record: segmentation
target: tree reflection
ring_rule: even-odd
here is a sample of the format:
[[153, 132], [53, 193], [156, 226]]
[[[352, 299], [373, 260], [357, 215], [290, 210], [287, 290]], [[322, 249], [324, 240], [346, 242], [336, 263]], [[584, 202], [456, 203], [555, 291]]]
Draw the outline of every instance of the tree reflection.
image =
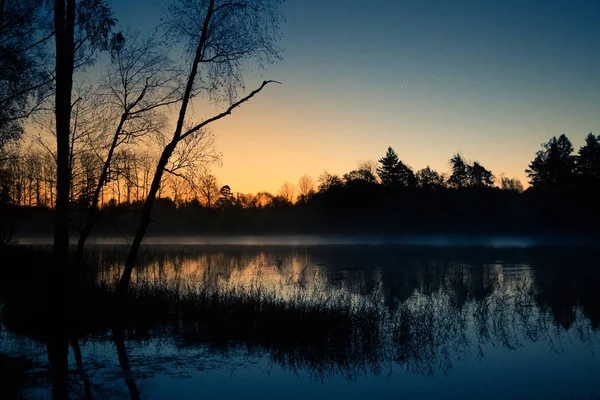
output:
[[71, 339], [70, 343], [74, 356], [78, 373], [81, 381], [83, 382], [85, 391], [85, 398], [88, 400], [92, 400], [93, 398], [91, 384], [88, 376], [85, 371], [83, 363], [83, 359], [78, 339]]
[[[77, 333], [78, 338], [70, 341], [80, 382], [88, 399], [108, 383], [96, 374], [93, 385], [87, 373], [97, 367], [92, 361], [84, 366], [79, 340], [89, 338], [111, 344], [127, 391], [133, 400], [143, 397], [133, 377], [144, 366], [130, 360], [126, 347], [137, 351], [156, 341], [170, 343], [182, 357], [176, 364], [171, 357], [161, 356], [161, 346], [156, 346], [157, 357], [151, 357], [156, 371], [171, 371], [183, 364], [199, 369], [197, 357], [205, 353], [267, 358], [278, 367], [319, 380], [340, 376], [353, 380], [364, 374], [378, 375], [399, 368], [414, 374], [429, 376], [452, 374], [455, 364], [484, 360], [493, 346], [513, 353], [534, 343], [546, 343], [550, 351], [563, 352], [565, 343], [573, 342], [594, 353], [598, 342], [598, 288], [600, 273], [579, 257], [577, 266], [564, 268], [564, 259], [551, 254], [540, 258], [521, 254], [516, 256], [523, 264], [511, 263], [512, 254], [496, 254], [484, 257], [431, 252], [427, 255], [363, 249], [359, 252], [327, 250], [246, 249], [231, 251], [196, 249], [142, 254], [144, 262], [132, 277], [132, 295], [124, 310], [115, 310], [103, 299], [121, 264], [118, 252], [90, 254], [95, 261], [98, 286], [83, 303], [86, 309], [67, 331]], [[4, 292], [3, 322], [8, 330], [36, 338], [47, 338], [49, 356], [57, 339], [48, 328], [50, 321], [35, 324], [30, 315], [43, 315], [40, 302], [22, 298], [22, 291]], [[65, 387], [65, 375], [53, 376], [57, 392]], [[144, 379], [152, 378], [153, 372], [144, 371]], [[37, 314], [28, 313], [31, 306], [38, 307]]]
[[[319, 379], [340, 375], [352, 378], [366, 372], [378, 374], [394, 362], [413, 373], [428, 376], [451, 373], [454, 363], [471, 357], [484, 358], [488, 346], [499, 346], [514, 352], [532, 342], [546, 341], [550, 348], [559, 351], [564, 334], [573, 334], [592, 350], [598, 334], [583, 310], [596, 308], [591, 303], [582, 308], [568, 296], [557, 296], [555, 290], [565, 284], [569, 285], [566, 291], [585, 289], [560, 276], [537, 280], [536, 269], [529, 267], [515, 267], [515, 272], [505, 271], [502, 264], [462, 263], [451, 257], [415, 262], [395, 269], [355, 270], [319, 269], [307, 255], [239, 252], [230, 256], [224, 253], [207, 254], [193, 258], [201, 288], [212, 287], [212, 292], [196, 288], [192, 295], [184, 294], [186, 306], [181, 308], [181, 344], [188, 348], [206, 346], [227, 349], [241, 345], [253, 351], [266, 352], [275, 363], [293, 371], [305, 370]], [[563, 316], [556, 307], [548, 307], [544, 300], [549, 295], [554, 302], [566, 301], [572, 321], [565, 326]], [[189, 280], [190, 265], [183, 257], [174, 280]], [[595, 299], [579, 291], [578, 297]]]
[[113, 328], [113, 339], [116, 349], [120, 366], [121, 366], [122, 372], [132, 400], [139, 400], [140, 398], [139, 391], [137, 387], [136, 383], [133, 377], [125, 344], [124, 335], [124, 330], [121, 328]]

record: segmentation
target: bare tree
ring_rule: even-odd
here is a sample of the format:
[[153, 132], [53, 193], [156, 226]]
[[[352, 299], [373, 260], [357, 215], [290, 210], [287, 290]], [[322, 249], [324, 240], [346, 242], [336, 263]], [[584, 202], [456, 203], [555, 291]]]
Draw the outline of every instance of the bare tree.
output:
[[257, 196], [251, 193], [244, 194], [240, 193], [238, 193], [237, 197], [238, 203], [241, 207], [245, 209], [252, 208], [258, 208], [258, 200]]
[[142, 153], [139, 158], [139, 165], [141, 169], [142, 176], [141, 183], [140, 183], [143, 190], [142, 196], [146, 199], [148, 192], [151, 174], [154, 166], [157, 162], [153, 154], [147, 153]]
[[169, 174], [178, 176], [193, 185], [194, 176], [198, 171], [206, 168], [220, 160], [220, 155], [214, 149], [215, 137], [208, 129], [202, 129], [193, 135], [190, 135], [180, 141], [174, 150], [164, 169]]
[[[126, 294], [139, 249], [150, 222], [152, 207], [168, 164], [178, 145], [191, 137], [201, 134], [206, 126], [215, 121], [230, 115], [232, 111], [258, 94], [270, 81], [265, 81], [256, 89], [240, 99], [236, 100], [238, 88], [243, 88], [244, 67], [249, 61], [268, 62], [279, 58], [279, 50], [273, 45], [277, 37], [280, 0], [192, 0], [184, 2], [174, 0], [169, 3], [167, 8], [169, 19], [167, 23], [168, 35], [185, 45], [186, 54], [192, 57], [189, 73], [176, 124], [171, 140], [165, 146], [158, 163], [150, 189], [143, 208], [139, 226], [134, 238], [117, 291], [121, 298]], [[202, 94], [202, 91], [214, 99], [228, 99], [230, 106], [222, 112], [199, 123], [185, 123], [191, 97]], [[184, 124], [190, 127], [184, 130]]]
[[513, 191], [518, 193], [522, 193], [524, 189], [523, 190], [523, 186], [521, 182], [518, 178], [509, 178], [505, 176], [501, 175], [500, 183], [501, 185], [501, 189], [504, 190]]
[[279, 190], [279, 196], [286, 200], [285, 201], [289, 203], [293, 203], [294, 201], [296, 188], [295, 190], [295, 185], [287, 181], [285, 181], [282, 185]]
[[40, 154], [42, 167], [42, 204], [40, 205], [47, 206], [53, 208], [54, 204], [56, 171], [56, 165], [55, 158], [49, 153], [44, 152]]
[[[111, 62], [105, 74], [101, 88], [103, 92], [102, 97], [108, 106], [108, 115], [118, 115], [116, 126], [106, 153], [103, 157], [103, 165], [91, 199], [87, 217], [79, 237], [74, 263], [80, 266], [86, 241], [94, 226], [102, 190], [108, 179], [113, 157], [118, 146], [124, 143], [130, 143], [140, 137], [149, 133], [158, 133], [164, 127], [165, 119], [161, 112], [165, 107], [181, 100], [179, 75], [172, 63], [164, 54], [164, 45], [154, 37], [142, 39], [135, 33], [128, 38], [117, 34], [111, 42]], [[127, 167], [125, 179], [127, 199], [131, 200], [131, 182], [130, 169]]]
[[299, 180], [298, 184], [298, 188], [300, 195], [300, 199], [305, 203], [315, 192], [315, 184], [311, 176], [304, 174]]
[[5, 182], [5, 194], [9, 198], [5, 201], [20, 205], [25, 205], [26, 203], [25, 189], [27, 185], [26, 170], [24, 161], [28, 151], [16, 146], [9, 146], [12, 147], [7, 150], [8, 156], [13, 160], [4, 168]]
[[337, 189], [342, 188], [344, 184], [342, 180], [338, 175], [327, 172], [329, 171], [324, 171], [318, 178], [318, 188], [319, 192], [326, 192], [333, 189]]
[[[84, 80], [79, 82], [73, 82], [71, 111], [69, 129], [70, 127], [68, 160], [69, 178], [69, 203], [76, 204], [79, 208], [88, 209], [101, 167], [100, 161], [96, 149], [105, 138], [108, 127], [108, 120], [104, 112], [106, 108], [99, 100], [98, 87]], [[37, 136], [33, 137], [34, 141], [43, 149], [47, 156], [55, 160], [57, 159], [56, 142], [56, 116], [53, 110], [47, 109], [41, 109], [31, 118], [32, 126], [39, 128]], [[69, 217], [69, 228], [79, 228], [77, 221]]]
[[[103, 114], [102, 105], [98, 101], [96, 87], [86, 82], [74, 82], [74, 102], [72, 106], [70, 128], [71, 132], [69, 152], [70, 187], [70, 199], [72, 203], [76, 202], [83, 207], [88, 207], [92, 197], [93, 190], [99, 170], [99, 161], [94, 151], [94, 147], [101, 141], [106, 132], [106, 119]], [[55, 136], [55, 131], [49, 127], [51, 133]]]
[[186, 183], [181, 177], [174, 175], [166, 175], [163, 181], [162, 186], [167, 189], [165, 197], [170, 197], [174, 204], [179, 207], [185, 199], [185, 195], [184, 195]]
[[261, 208], [265, 207], [269, 205], [273, 202], [274, 196], [271, 194], [267, 192], [258, 192], [255, 198], [255, 201], [256, 207]]
[[209, 171], [204, 171], [198, 178], [197, 190], [202, 203], [205, 207], [209, 208], [213, 208], [215, 205], [219, 195], [219, 188], [216, 177], [208, 172]]
[[374, 182], [376, 183], [379, 181], [378, 176], [377, 167], [378, 169], [378, 162], [374, 160], [370, 159], [368, 160], [360, 161], [358, 164], [358, 171], [362, 171], [362, 175], [367, 176], [373, 176], [374, 178]]
[[73, 169], [77, 172], [78, 178], [76, 182], [73, 179], [74, 195], [75, 202], [83, 207], [88, 207], [91, 201], [94, 189], [96, 185], [96, 181], [100, 165], [99, 161], [95, 154], [91, 151], [87, 151], [80, 154], [77, 160], [79, 164]]

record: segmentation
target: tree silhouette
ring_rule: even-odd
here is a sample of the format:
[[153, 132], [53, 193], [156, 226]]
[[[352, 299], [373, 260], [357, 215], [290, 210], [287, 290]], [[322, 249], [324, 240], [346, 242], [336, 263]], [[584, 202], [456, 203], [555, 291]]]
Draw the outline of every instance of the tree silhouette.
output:
[[205, 171], [198, 176], [197, 191], [202, 202], [205, 207], [210, 208], [215, 206], [217, 194], [219, 190], [217, 182], [216, 177], [208, 172], [209, 171]]
[[443, 188], [445, 183], [443, 176], [436, 171], [427, 166], [427, 167], [417, 172], [416, 176], [417, 180], [417, 186], [425, 190], [434, 190], [438, 189]]
[[469, 175], [468, 168], [467, 164], [463, 160], [461, 155], [457, 153], [451, 158], [450, 162], [452, 170], [452, 174], [448, 180], [448, 184], [452, 187], [457, 189], [466, 187], [469, 182]]
[[370, 159], [368, 160], [360, 161], [358, 164], [358, 169], [362, 174], [367, 175], [371, 175], [374, 179], [375, 180], [370, 179], [368, 179], [375, 183], [379, 183], [377, 168], [378, 170], [378, 162], [374, 160]]
[[359, 168], [349, 172], [343, 175], [343, 178], [346, 184], [349, 185], [359, 183], [377, 183], [377, 179], [375, 175], [369, 169]]
[[343, 188], [344, 184], [342, 180], [338, 175], [329, 173], [328, 171], [324, 171], [318, 178], [318, 188], [319, 192], [326, 192], [337, 189]]
[[53, 74], [48, 67], [51, 63], [48, 50], [48, 42], [54, 35], [50, 18], [45, 4], [37, 0], [1, 0], [0, 5], [0, 163], [3, 159], [2, 151], [5, 144], [9, 141], [19, 138], [22, 132], [22, 122], [43, 104], [51, 93], [51, 84], [54, 79]]
[[417, 181], [416, 177], [411, 167], [408, 166], [401, 161], [399, 165], [400, 173], [400, 182], [402, 187], [407, 188], [412, 188], [416, 187]]
[[235, 198], [233, 194], [229, 185], [226, 185], [222, 186], [219, 192], [219, 197], [216, 202], [216, 206], [221, 209], [225, 209], [225, 208], [233, 206], [235, 203]]
[[292, 204], [294, 201], [296, 188], [295, 187], [291, 182], [287, 181], [285, 181], [281, 186], [279, 190], [279, 196], [284, 199], [287, 203]]
[[398, 165], [400, 161], [397, 154], [392, 147], [388, 147], [387, 151], [384, 157], [378, 160], [382, 167], [376, 169], [382, 184], [387, 187], [393, 186], [399, 182], [399, 176]]
[[476, 187], [480, 188], [493, 186], [494, 180], [493, 174], [476, 161], [471, 165], [467, 164], [463, 159], [461, 155], [457, 153], [451, 158], [450, 162], [452, 169], [452, 174], [448, 180], [448, 184], [452, 187], [458, 189], [468, 187]]
[[493, 186], [494, 178], [492, 172], [481, 166], [478, 162], [474, 162], [473, 165], [467, 166], [467, 170], [469, 181], [469, 186], [474, 187], [489, 187]]
[[574, 183], [575, 171], [575, 157], [572, 155], [573, 147], [570, 141], [564, 133], [559, 138], [553, 137], [546, 143], [542, 144], [542, 149], [538, 151], [533, 161], [529, 164], [529, 168], [525, 170], [530, 180], [530, 184], [535, 188], [543, 188], [562, 189], [566, 188]]
[[512, 191], [520, 193], [524, 192], [523, 191], [523, 186], [519, 179], [515, 178], [510, 178], [503, 176], [502, 175], [500, 184], [502, 190]]
[[299, 180], [298, 184], [298, 188], [300, 196], [300, 200], [305, 203], [314, 195], [315, 189], [313, 178], [308, 175], [303, 175]]
[[596, 136], [590, 132], [585, 139], [585, 145], [579, 149], [577, 163], [577, 174], [582, 185], [588, 189], [600, 189], [600, 135]]
[[379, 176], [382, 184], [386, 187], [392, 187], [397, 188], [401, 187], [408, 188], [412, 188], [416, 186], [417, 180], [412, 170], [399, 159], [397, 154], [392, 147], [388, 147], [386, 154], [378, 162], [382, 165], [376, 170]]

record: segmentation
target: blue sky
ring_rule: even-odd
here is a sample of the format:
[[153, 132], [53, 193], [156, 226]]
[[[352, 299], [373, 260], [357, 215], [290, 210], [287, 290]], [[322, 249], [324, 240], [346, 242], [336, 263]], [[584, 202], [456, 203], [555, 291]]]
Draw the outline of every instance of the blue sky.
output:
[[[306, 173], [316, 178], [324, 169], [342, 174], [354, 168], [359, 160], [379, 159], [390, 144], [403, 160], [416, 170], [428, 165], [442, 172], [448, 171], [448, 161], [454, 152], [461, 152], [465, 158], [479, 161], [498, 175], [502, 173], [526, 180], [524, 170], [542, 143], [554, 135], [566, 133], [578, 148], [587, 133], [597, 131], [600, 124], [600, 23], [600, 1], [480, 1], [302, 0], [288, 0], [282, 8], [286, 21], [282, 26], [283, 62], [268, 67], [266, 71], [251, 73], [247, 80], [249, 90], [264, 78], [280, 80], [283, 85], [270, 87], [227, 119], [214, 125], [212, 131], [218, 135], [217, 147], [223, 154], [223, 166], [214, 170], [221, 183], [241, 192], [276, 191], [285, 179], [293, 182]], [[111, 4], [121, 24], [144, 29], [153, 28], [159, 15], [152, 1], [122, 0]], [[211, 116], [220, 106], [203, 104], [197, 108], [199, 118]]]

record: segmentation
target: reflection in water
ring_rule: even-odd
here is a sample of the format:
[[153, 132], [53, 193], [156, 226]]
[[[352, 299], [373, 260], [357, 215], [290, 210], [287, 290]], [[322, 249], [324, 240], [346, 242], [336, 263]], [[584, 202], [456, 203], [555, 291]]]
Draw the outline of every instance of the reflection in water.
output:
[[[71, 341], [77, 372], [72, 378], [86, 398], [96, 398], [106, 390], [133, 398], [170, 397], [175, 393], [160, 392], [168, 377], [203, 379], [199, 372], [219, 371], [226, 376], [239, 368], [291, 372], [317, 382], [360, 381], [361, 377], [406, 385], [403, 375], [435, 378], [439, 384], [444, 379], [465, 379], [463, 386], [485, 371], [487, 377], [504, 371], [494, 363], [505, 358], [507, 365], [531, 375], [533, 382], [538, 371], [526, 366], [536, 359], [561, 363], [562, 378], [584, 379], [584, 385], [562, 388], [559, 380], [547, 383], [547, 393], [599, 395], [600, 364], [596, 356], [599, 338], [598, 288], [600, 272], [589, 263], [598, 253], [540, 251], [528, 249], [508, 250], [360, 247], [194, 247], [179, 249], [168, 247], [147, 247], [131, 280], [136, 297], [121, 328], [86, 330], [85, 323], [78, 338]], [[98, 287], [112, 287], [119, 277], [124, 255], [119, 249], [99, 247], [89, 254], [90, 263], [97, 266]], [[4, 316], [9, 329], [18, 323], [6, 316], [19, 314], [11, 311]], [[0, 340], [0, 352], [4, 352], [13, 339]], [[114, 387], [125, 383], [124, 391]], [[578, 371], [588, 370], [584, 378]]]
[[79, 376], [79, 380], [83, 383], [85, 392], [85, 398], [88, 400], [93, 399], [91, 386], [90, 381], [85, 371], [85, 368], [83, 364], [83, 360], [79, 343], [78, 339], [71, 339], [70, 343], [72, 349], [76, 364], [77, 372]]
[[134, 378], [133, 377], [127, 352], [124, 337], [125, 339], [123, 328], [113, 328], [113, 339], [116, 347], [119, 363], [122, 369], [124, 376], [125, 381], [128, 388], [132, 400], [136, 400], [140, 398], [138, 389]]

